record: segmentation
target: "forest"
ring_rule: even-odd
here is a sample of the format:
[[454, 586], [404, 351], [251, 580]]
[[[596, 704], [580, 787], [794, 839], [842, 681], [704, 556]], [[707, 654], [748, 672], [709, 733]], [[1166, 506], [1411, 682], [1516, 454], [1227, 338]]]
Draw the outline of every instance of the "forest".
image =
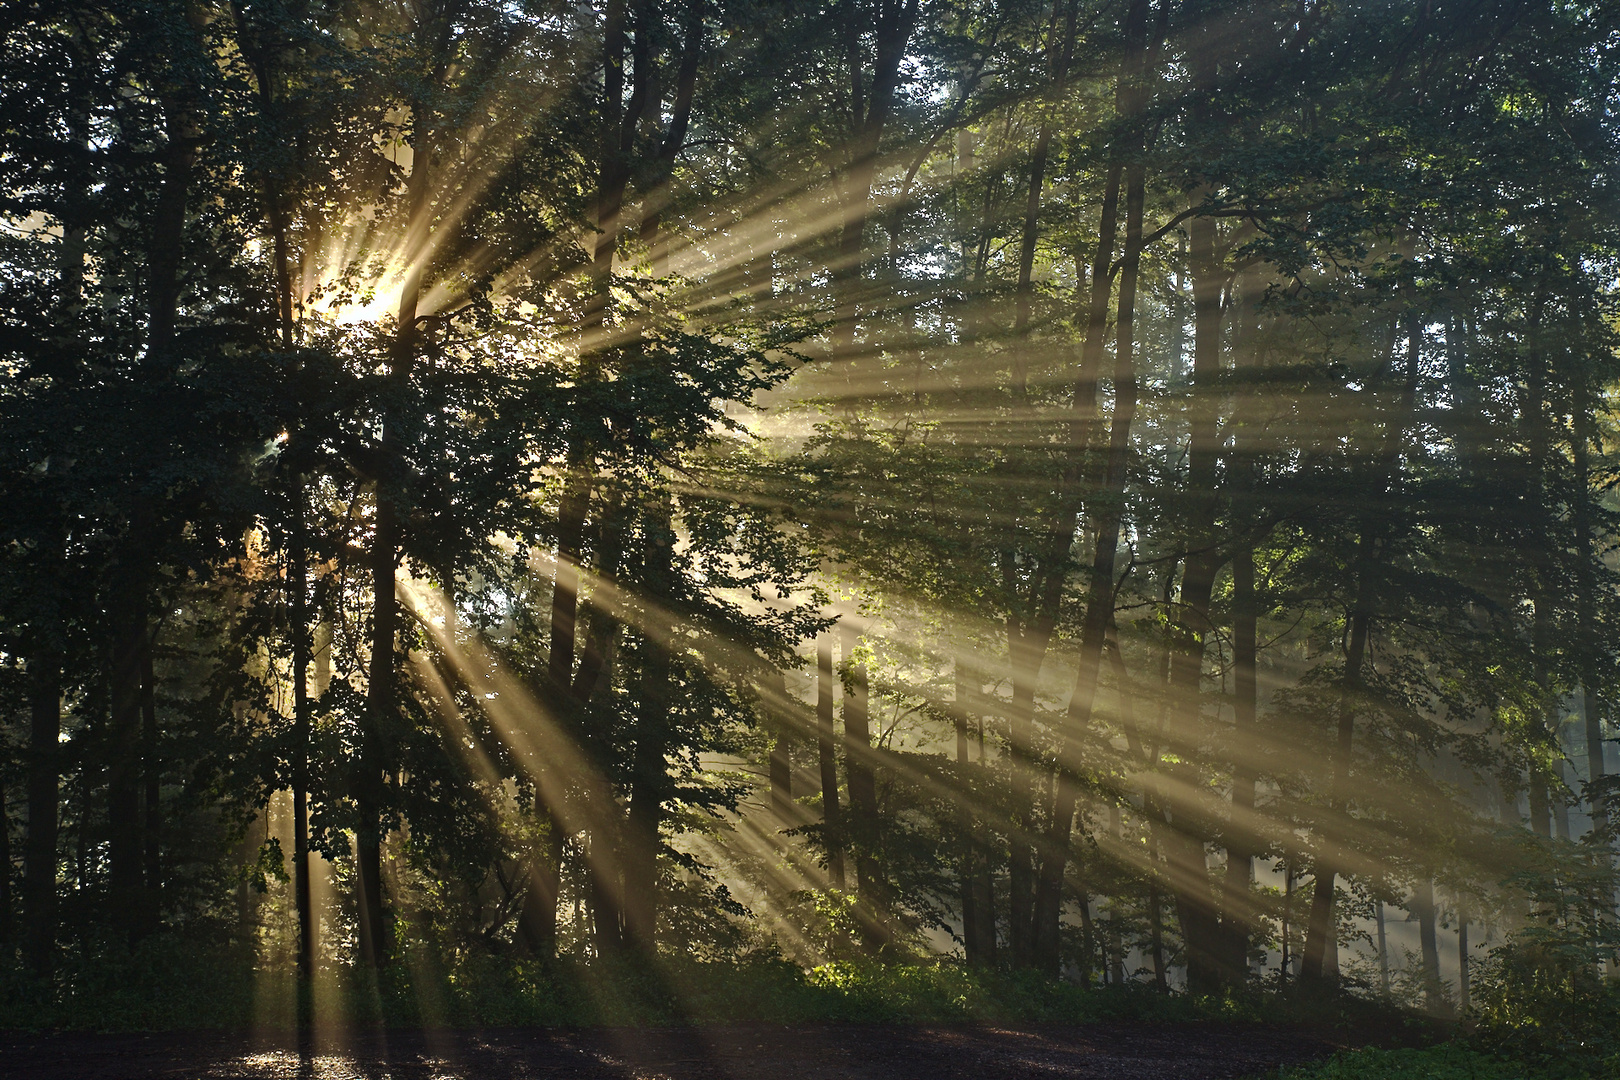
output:
[[1407, 1016], [1551, 1068], [1620, 1069], [1620, 928], [1614, 847], [1620, 760], [1620, 7], [1576, 0], [10, 0], [0, 30], [0, 1029], [119, 1029], [344, 1018], [410, 1025], [788, 1019]]

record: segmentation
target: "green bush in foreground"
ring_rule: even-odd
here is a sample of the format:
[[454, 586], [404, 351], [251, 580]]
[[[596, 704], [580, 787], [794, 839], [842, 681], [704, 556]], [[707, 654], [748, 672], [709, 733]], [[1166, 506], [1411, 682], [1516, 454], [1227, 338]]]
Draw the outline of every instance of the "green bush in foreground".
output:
[[1534, 928], [1520, 934], [1493, 954], [1478, 983], [1474, 1010], [1480, 1043], [1513, 1059], [1535, 1063], [1546, 1075], [1562, 1077], [1602, 1076], [1620, 1078], [1620, 984], [1600, 976], [1603, 945], [1608, 943], [1603, 936]]
[[1534, 1060], [1508, 1057], [1469, 1043], [1449, 1043], [1418, 1049], [1363, 1049], [1343, 1052], [1322, 1063], [1281, 1069], [1277, 1080], [1617, 1080], [1620, 1076], [1620, 1059], [1599, 1060], [1583, 1055], [1567, 1057], [1544, 1057]]
[[1530, 1072], [1523, 1066], [1483, 1051], [1455, 1044], [1446, 1044], [1427, 1048], [1386, 1050], [1368, 1049], [1343, 1052], [1324, 1062], [1311, 1065], [1281, 1069], [1278, 1080], [1540, 1080], [1540, 1074]]

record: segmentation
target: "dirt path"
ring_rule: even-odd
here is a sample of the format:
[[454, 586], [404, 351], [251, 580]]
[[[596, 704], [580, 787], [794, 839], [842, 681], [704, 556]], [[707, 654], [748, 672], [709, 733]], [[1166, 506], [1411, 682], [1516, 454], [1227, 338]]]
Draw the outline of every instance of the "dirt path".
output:
[[9, 1080], [138, 1080], [146, 1078], [251, 1078], [255, 1080], [561, 1080], [1030, 1080], [1034, 1078], [1105, 1078], [1121, 1080], [1210, 1080], [1256, 1076], [1282, 1065], [1324, 1057], [1337, 1047], [1322, 1035], [1292, 1030], [1238, 1025], [928, 1026], [740, 1024], [687, 1029], [508, 1029], [477, 1032], [387, 1031], [339, 1040], [319, 1037], [301, 1050], [294, 1036], [161, 1033], [146, 1035], [0, 1035], [0, 1074]]

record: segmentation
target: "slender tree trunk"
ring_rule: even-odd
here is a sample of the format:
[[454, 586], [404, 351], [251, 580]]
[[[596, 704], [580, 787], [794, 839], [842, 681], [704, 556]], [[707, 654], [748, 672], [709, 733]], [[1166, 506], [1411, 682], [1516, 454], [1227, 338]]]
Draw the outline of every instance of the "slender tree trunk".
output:
[[[1199, 215], [1189, 222], [1189, 255], [1193, 272], [1194, 345], [1188, 462], [1188, 552], [1173, 629], [1169, 688], [1173, 720], [1168, 736], [1183, 762], [1195, 762], [1204, 739], [1201, 684], [1212, 589], [1222, 560], [1215, 539], [1217, 460], [1220, 452], [1216, 384], [1221, 365], [1222, 295], [1228, 276], [1216, 253], [1216, 228], [1213, 220]], [[1213, 992], [1230, 981], [1232, 974], [1224, 969], [1218, 908], [1211, 892], [1203, 844], [1211, 829], [1204, 808], [1183, 800], [1173, 807], [1174, 821], [1167, 852], [1173, 869], [1171, 880], [1186, 949], [1189, 986], [1195, 993]], [[1189, 763], [1178, 767], [1183, 791], [1195, 792], [1200, 788]]]
[[1411, 903], [1413, 912], [1419, 917], [1420, 947], [1426, 1010], [1436, 1015], [1443, 1011], [1437, 929], [1436, 906], [1432, 879], [1423, 878], [1418, 884]]
[[[655, 276], [662, 276], [667, 256], [668, 241], [662, 234], [660, 226], [662, 211], [668, 199], [668, 188], [679, 154], [685, 145], [704, 45], [703, 4], [698, 0], [685, 0], [681, 54], [670, 121], [652, 164], [651, 175], [643, 200], [643, 212], [640, 229], [640, 239], [647, 249], [649, 262]], [[661, 103], [649, 101], [650, 106]]]
[[[976, 790], [983, 785], [975, 782], [975, 775], [983, 776], [989, 766], [984, 756], [983, 719], [975, 715], [980, 701], [982, 685], [978, 670], [960, 658], [956, 662], [956, 705], [955, 712], [960, 799], [958, 824], [961, 847], [961, 899], [964, 915], [964, 948], [966, 961], [973, 967], [993, 968], [996, 961], [997, 932], [990, 845], [983, 816], [976, 804]], [[980, 758], [975, 769], [970, 764], [970, 734], [976, 720]]]
[[1588, 785], [1593, 832], [1608, 829], [1608, 801], [1601, 791], [1605, 768], [1602, 716], [1594, 686], [1600, 677], [1595, 612], [1597, 599], [1595, 579], [1600, 557], [1594, 543], [1591, 514], [1593, 500], [1590, 461], [1592, 425], [1590, 392], [1583, 386], [1577, 390], [1574, 421], [1575, 509], [1578, 604], [1579, 637], [1581, 642], [1582, 684], [1582, 714], [1588, 762]]
[[793, 819], [793, 796], [792, 767], [790, 749], [793, 739], [792, 724], [787, 714], [788, 704], [785, 677], [778, 671], [771, 677], [766, 704], [767, 715], [774, 714], [772, 726], [774, 730], [769, 758], [769, 778], [773, 810], [780, 821], [789, 822]]
[[1388, 999], [1390, 992], [1390, 972], [1386, 933], [1385, 904], [1382, 898], [1375, 900], [1376, 910], [1376, 944], [1378, 953], [1380, 992], [1382, 999]]
[[1009, 947], [1013, 967], [1028, 968], [1036, 965], [1034, 938], [1035, 863], [1031, 840], [1036, 836], [1035, 805], [1032, 795], [1033, 780], [1034, 702], [1037, 679], [1049, 632], [1043, 629], [1034, 633], [1009, 625], [1013, 679], [1012, 698], [1008, 721], [1008, 742], [1012, 828], [1009, 835]]
[[1141, 251], [1145, 180], [1143, 167], [1138, 159], [1126, 171], [1125, 247], [1121, 265], [1114, 375], [1114, 406], [1102, 489], [1093, 499], [1092, 515], [1096, 534], [1078, 669], [1060, 738], [1054, 807], [1044, 848], [1035, 904], [1035, 950], [1048, 974], [1057, 974], [1063, 881], [1069, 853], [1070, 834], [1080, 789], [1079, 767], [1073, 746], [1091, 724], [1105, 640], [1114, 615], [1115, 597], [1114, 571], [1122, 526], [1131, 432], [1137, 408], [1138, 391], [1134, 360], [1134, 313]]
[[395, 582], [398, 534], [393, 496], [386, 491], [388, 480], [378, 479], [371, 560], [373, 613], [368, 674], [367, 721], [360, 740], [355, 787], [355, 840], [359, 951], [363, 964], [373, 969], [388, 962], [390, 935], [382, 893], [381, 851], [383, 836], [382, 806], [386, 781], [380, 747], [387, 731], [394, 725], [397, 706], [395, 695], [395, 644], [398, 616]]
[[954, 662], [954, 694], [952, 717], [955, 738], [957, 790], [955, 812], [958, 869], [959, 901], [962, 913], [962, 935], [965, 961], [972, 967], [984, 967], [974, 884], [976, 873], [976, 862], [973, 838], [974, 809], [970, 795], [969, 769], [970, 765], [968, 728], [970, 718], [971, 698], [965, 666], [959, 657]]
[[[399, 622], [396, 576], [403, 535], [399, 501], [403, 494], [407, 465], [397, 444], [398, 421], [390, 418], [385, 404], [381, 419], [381, 470], [375, 485], [374, 536], [370, 559], [373, 610], [368, 677], [367, 726], [362, 733], [356, 793], [356, 880], [358, 891], [360, 953], [366, 966], [376, 968], [390, 960], [392, 932], [384, 900], [381, 855], [385, 832], [384, 807], [387, 785], [387, 764], [383, 759], [383, 746], [398, 721], [398, 675], [396, 651]], [[431, 204], [431, 175], [435, 152], [429, 112], [420, 102], [411, 105], [415, 128], [411, 170], [406, 183], [409, 247], [388, 365], [389, 382], [403, 398], [419, 346], [419, 307], [425, 279]]]
[[136, 599], [145, 596], [145, 583], [126, 576], [119, 595], [129, 605], [118, 620], [113, 658], [111, 717], [107, 740], [108, 766], [107, 808], [108, 816], [108, 896], [110, 924], [132, 946], [145, 930], [141, 799], [141, 688], [147, 627], [145, 608]]
[[[290, 513], [287, 570], [289, 636], [292, 644], [293, 734], [290, 756], [293, 820], [293, 894], [298, 926], [296, 966], [298, 980], [297, 1021], [301, 1026], [311, 1023], [315, 928], [311, 891], [309, 839], [309, 747], [311, 731], [311, 705], [308, 690], [311, 644], [308, 603], [308, 550], [304, 477], [295, 454], [303, 448], [295, 443], [284, 450], [292, 464], [287, 489]], [[291, 351], [295, 342], [294, 304], [289, 227], [283, 195], [283, 177], [267, 170], [261, 177], [272, 244], [274, 284], [281, 348]], [[243, 8], [234, 6], [239, 32], [238, 44], [254, 72], [261, 127], [272, 139], [279, 133], [280, 107], [276, 99], [280, 48], [256, 48], [249, 43]]]
[[4, 782], [0, 780], [0, 950], [9, 955], [14, 929], [12, 883], [14, 866], [11, 839], [11, 821], [9, 807], [9, 792]]
[[855, 662], [861, 634], [846, 624], [843, 628], [843, 658], [848, 669], [843, 708], [851, 826], [849, 830], [855, 845], [857, 885], [861, 899], [870, 916], [876, 917], [883, 909], [885, 892], [879, 857], [881, 825], [877, 802], [875, 775], [870, 757], [872, 752], [866, 665]]
[[[147, 624], [152, 584], [149, 562], [156, 539], [157, 519], [153, 506], [143, 500], [132, 509], [117, 585], [110, 735], [109, 810], [109, 898], [113, 926], [133, 944], [150, 925], [150, 902], [143, 880], [141, 741], [143, 681], [150, 632]], [[199, 136], [195, 102], [189, 88], [163, 99], [166, 141], [162, 150], [163, 176], [151, 219], [147, 250], [147, 298], [146, 359], [154, 379], [164, 378], [170, 367], [178, 314], [187, 207]]]
[[45, 978], [53, 971], [56, 943], [57, 874], [59, 806], [59, 764], [61, 660], [58, 654], [42, 648], [32, 656], [28, 667], [30, 718], [27, 791], [28, 803], [28, 829], [24, 851], [24, 871], [25, 959], [31, 971]]
[[[1546, 362], [1541, 350], [1540, 328], [1545, 300], [1538, 286], [1529, 317], [1530, 349], [1526, 364], [1526, 393], [1523, 407], [1528, 453], [1530, 500], [1539, 525], [1550, 524], [1547, 487], [1550, 436], [1547, 415]], [[1534, 608], [1531, 633], [1536, 677], [1543, 695], [1542, 731], [1537, 734], [1545, 750], [1556, 736], [1557, 703], [1554, 698], [1550, 657], [1554, 651], [1553, 593], [1555, 572], [1551, 552], [1539, 549], [1530, 554], [1533, 571], [1532, 599]], [[1548, 776], [1532, 755], [1528, 778], [1531, 827], [1536, 834], [1545, 837], [1552, 836], [1552, 810]]]
[[311, 644], [307, 592], [307, 545], [305, 515], [305, 491], [301, 476], [295, 476], [291, 485], [293, 525], [288, 553], [289, 618], [292, 641], [292, 678], [294, 698], [294, 721], [292, 762], [294, 899], [298, 922], [297, 971], [300, 982], [299, 1024], [309, 1022], [307, 999], [308, 984], [314, 973], [314, 940], [315, 932], [310, 873], [309, 827], [310, 748], [312, 703], [308, 692]]
[[897, 93], [907, 44], [918, 19], [918, 0], [880, 0], [871, 30], [875, 50], [870, 82], [865, 79], [862, 26], [848, 18], [841, 25], [850, 82], [850, 132], [844, 164], [837, 179], [843, 210], [832, 276], [837, 305], [831, 334], [833, 359], [846, 361], [851, 355], [860, 306], [864, 237], [871, 210], [871, 191], [878, 170], [880, 145]]
[[1285, 879], [1281, 923], [1281, 940], [1279, 978], [1279, 983], [1285, 987], [1291, 974], [1291, 965], [1293, 961], [1291, 946], [1293, 934], [1293, 912], [1294, 872], [1292, 865], [1285, 861]]
[[1148, 856], [1149, 862], [1149, 888], [1148, 905], [1150, 944], [1150, 952], [1156, 989], [1161, 993], [1169, 992], [1164, 946], [1162, 896], [1160, 881], [1158, 846], [1158, 834], [1161, 824], [1150, 815]]
[[1458, 1004], [1459, 1015], [1466, 1015], [1471, 1005], [1470, 989], [1469, 921], [1465, 912], [1458, 910], [1459, 997]]
[[[1363, 669], [1370, 624], [1367, 590], [1363, 583], [1356, 609], [1352, 613], [1343, 693], [1341, 697], [1330, 784], [1332, 789], [1331, 807], [1345, 812], [1355, 719], [1363, 680]], [[1338, 974], [1337, 931], [1335, 911], [1337, 859], [1325, 849], [1318, 855], [1303, 957], [1302, 979], [1318, 983], [1332, 981]], [[1365, 581], [1369, 556], [1370, 541], [1364, 536], [1361, 578]], [[1337, 838], [1327, 838], [1326, 845], [1338, 842]]]
[[1249, 940], [1258, 920], [1252, 893], [1254, 859], [1261, 853], [1261, 840], [1253, 825], [1260, 753], [1258, 719], [1257, 650], [1258, 612], [1255, 588], [1255, 515], [1256, 457], [1259, 422], [1255, 416], [1259, 386], [1257, 276], [1244, 275], [1237, 299], [1237, 322], [1234, 328], [1234, 369], [1248, 377], [1238, 391], [1232, 461], [1229, 469], [1234, 490], [1232, 517], [1238, 540], [1232, 561], [1232, 643], [1233, 657], [1232, 814], [1226, 829], [1227, 866], [1222, 881], [1223, 969], [1231, 975], [1247, 969]]
[[1253, 544], [1245, 543], [1233, 555], [1234, 742], [1232, 816], [1226, 832], [1227, 865], [1222, 881], [1222, 925], [1226, 941], [1222, 964], [1229, 974], [1247, 969], [1250, 933], [1255, 921], [1252, 887], [1257, 843], [1251, 820], [1255, 812], [1258, 756], [1257, 705], [1257, 624]]
[[[1010, 949], [1015, 967], [1052, 970], [1058, 955], [1047, 945], [1056, 938], [1061, 912], [1061, 870], [1053, 854], [1054, 838], [1061, 833], [1065, 850], [1073, 819], [1073, 799], [1077, 793], [1062, 761], [1052, 781], [1052, 798], [1044, 825], [1037, 818], [1031, 792], [1033, 777], [1034, 698], [1039, 673], [1056, 624], [1086, 486], [1090, 447], [1105, 348], [1108, 303], [1112, 293], [1112, 261], [1118, 230], [1118, 205], [1123, 155], [1116, 149], [1108, 169], [1085, 315], [1086, 332], [1070, 412], [1068, 458], [1060, 481], [1059, 512], [1050, 516], [1038, 559], [1041, 568], [1030, 591], [1031, 618], [1008, 620], [1009, 658], [1013, 676], [1013, 698], [1008, 723], [1012, 816], [1016, 829], [1010, 839], [1009, 868]], [[1075, 6], [1070, 4], [1062, 38], [1055, 34], [1061, 4], [1053, 5], [1051, 67], [1055, 88], [1064, 82], [1075, 30]], [[1032, 170], [1023, 255], [1032, 260], [1036, 237], [1029, 228], [1039, 207], [1039, 182], [1044, 178], [1044, 160], [1038, 153]], [[1132, 65], [1140, 63], [1140, 33], [1136, 33], [1121, 59], [1118, 93], [1128, 103]], [[1128, 22], [1139, 30], [1145, 24], [1146, 0], [1132, 0]], [[1020, 332], [1027, 328], [1028, 307], [1019, 306]], [[1039, 865], [1030, 840], [1040, 841], [1042, 861]], [[1055, 871], [1058, 883], [1055, 892], [1051, 882]]]
[[833, 888], [843, 890], [846, 886], [843, 852], [843, 824], [840, 813], [836, 750], [837, 741], [834, 726], [834, 689], [835, 681], [832, 658], [832, 638], [824, 632], [817, 638], [817, 700], [818, 752], [824, 815], [823, 824], [830, 880]]
[[[1035, 967], [1036, 863], [1030, 841], [1037, 835], [1031, 796], [1034, 699], [1037, 679], [1051, 635], [1075, 538], [1106, 343], [1108, 303], [1112, 293], [1111, 265], [1118, 236], [1118, 207], [1122, 166], [1116, 157], [1107, 172], [1096, 248], [1091, 267], [1089, 297], [1082, 310], [1086, 329], [1070, 412], [1069, 461], [1062, 478], [1061, 513], [1053, 515], [1042, 542], [1038, 583], [1030, 589], [1032, 618], [1008, 617], [1005, 624], [1013, 691], [1007, 721], [1010, 818], [1008, 865], [1009, 950], [1014, 968]], [[1003, 574], [1013, 594], [1012, 552], [1004, 552]]]
[[1043, 119], [1030, 163], [1026, 203], [1021, 240], [1018, 276], [1015, 294], [1014, 332], [1018, 340], [1012, 346], [1014, 404], [1027, 408], [1031, 403], [1028, 396], [1028, 371], [1030, 350], [1027, 339], [1032, 311], [1034, 257], [1039, 238], [1039, 223], [1042, 192], [1052, 136], [1050, 119]]
[[[1189, 429], [1185, 569], [1171, 634], [1168, 744], [1182, 764], [1172, 767], [1182, 793], [1198, 792], [1202, 787], [1194, 762], [1202, 760], [1207, 733], [1202, 707], [1201, 684], [1213, 586], [1223, 560], [1216, 533], [1218, 464], [1221, 442], [1219, 415], [1223, 297], [1230, 278], [1215, 218], [1197, 212], [1186, 225], [1193, 314], [1193, 360], [1188, 408]], [[1213, 992], [1243, 976], [1228, 969], [1219, 903], [1211, 890], [1204, 841], [1217, 833], [1207, 808], [1193, 795], [1183, 795], [1170, 809], [1174, 818], [1166, 836], [1166, 853], [1172, 869], [1170, 879], [1185, 944], [1189, 988], [1195, 992]], [[1192, 113], [1196, 128], [1218, 138], [1230, 121], [1216, 106], [1219, 87], [1218, 48], [1203, 40], [1191, 48]], [[1208, 195], [1207, 187], [1194, 192], [1189, 205], [1196, 211]]]
[[156, 929], [159, 922], [162, 884], [162, 871], [160, 836], [162, 821], [161, 789], [162, 763], [155, 706], [155, 679], [152, 642], [148, 641], [142, 651], [141, 664], [142, 759], [144, 770], [144, 868], [147, 909], [144, 913], [148, 930]]

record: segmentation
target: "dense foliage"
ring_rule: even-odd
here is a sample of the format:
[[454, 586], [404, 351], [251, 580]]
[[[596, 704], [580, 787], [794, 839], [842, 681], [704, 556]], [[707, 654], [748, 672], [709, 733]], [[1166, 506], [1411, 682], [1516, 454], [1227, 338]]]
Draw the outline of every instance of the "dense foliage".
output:
[[[634, 975], [692, 1014], [748, 1013], [739, 986], [819, 1015], [843, 971], [955, 953], [973, 972], [901, 966], [929, 1001], [1018, 1001], [1035, 976], [1222, 996], [1344, 989], [1482, 1020], [1500, 1042], [1551, 1055], [1590, 1044], [1586, 1019], [1613, 1008], [1617, 938], [1608, 737], [1620, 691], [1614, 443], [1620, 265], [1620, 12], [1598, 3], [1207, 0], [432, 0], [26, 0], [0, 18], [0, 674], [0, 969], [46, 992], [38, 1017], [76, 1015], [88, 979], [184, 956], [409, 999], [509, 989], [512, 1002]], [[729, 990], [644, 960], [740, 965]], [[1388, 911], [1409, 913], [1418, 946], [1403, 963]]]

